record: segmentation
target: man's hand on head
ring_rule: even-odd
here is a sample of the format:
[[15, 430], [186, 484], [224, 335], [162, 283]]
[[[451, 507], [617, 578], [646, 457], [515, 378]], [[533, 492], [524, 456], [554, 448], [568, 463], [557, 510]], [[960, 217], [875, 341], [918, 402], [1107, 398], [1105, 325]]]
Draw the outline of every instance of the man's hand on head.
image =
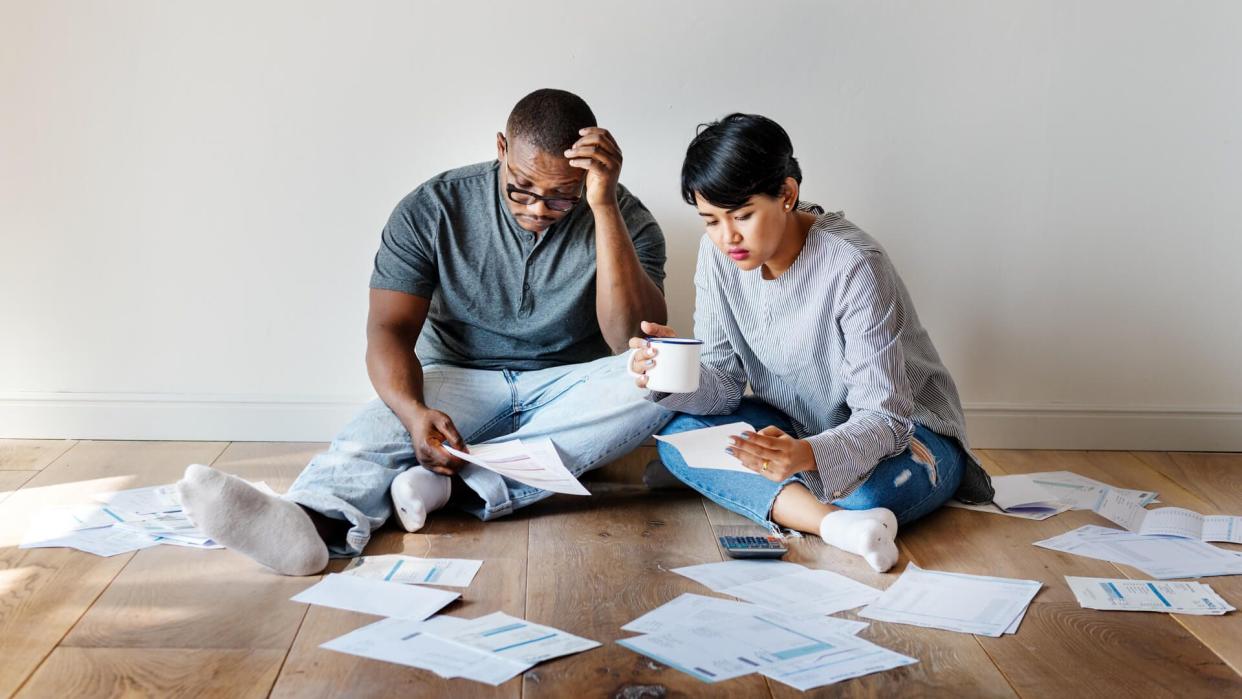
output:
[[413, 417], [409, 429], [412, 445], [419, 463], [433, 472], [448, 476], [455, 474], [465, 465], [464, 461], [445, 450], [442, 445], [447, 444], [460, 451], [468, 451], [450, 416], [440, 411], [422, 407]]
[[587, 170], [586, 185], [586, 196], [588, 204], [594, 209], [604, 206], [616, 206], [619, 177], [622, 165], [622, 153], [615, 139], [606, 129], [595, 127], [580, 129], [581, 137], [564, 154], [572, 166]]

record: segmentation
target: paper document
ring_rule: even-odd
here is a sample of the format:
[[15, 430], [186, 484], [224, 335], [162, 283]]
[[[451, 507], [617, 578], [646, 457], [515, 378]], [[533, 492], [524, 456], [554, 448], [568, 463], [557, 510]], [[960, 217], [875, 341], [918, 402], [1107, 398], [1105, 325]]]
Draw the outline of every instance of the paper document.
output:
[[825, 633], [855, 635], [869, 624], [863, 622], [832, 617], [815, 617], [807, 618], [802, 614], [786, 614], [754, 604], [705, 596], [692, 593], [685, 593], [671, 601], [645, 614], [623, 626], [623, 630], [638, 633], [658, 633], [670, 629], [710, 625], [730, 617], [748, 617], [761, 616], [787, 626], [797, 625], [801, 628], [806, 624], [811, 633]]
[[419, 620], [425, 619], [459, 597], [459, 593], [413, 585], [400, 584], [349, 575], [330, 574], [319, 582], [291, 598], [292, 601], [347, 610], [380, 616]]
[[341, 574], [408, 584], [413, 583], [459, 587], [468, 587], [482, 565], [482, 560], [452, 559], [430, 559], [404, 555], [387, 555], [365, 556], [354, 559]]
[[600, 646], [598, 642], [549, 627], [536, 624], [500, 612], [496, 612], [458, 625], [447, 637], [455, 642], [518, 662], [532, 665], [553, 658], [584, 651]]
[[95, 499], [114, 508], [138, 514], [154, 514], [180, 511], [182, 507], [174, 484], [145, 487], [104, 493], [94, 495]]
[[[855, 665], [868, 665], [883, 670], [875, 660], [854, 664], [860, 671], [854, 674], [842, 671], [851, 659], [857, 661], [879, 647], [849, 635], [811, 634], [802, 629], [788, 627], [757, 616], [746, 619], [731, 617], [718, 623], [692, 627], [677, 627], [659, 633], [618, 640], [619, 644], [693, 676], [702, 681], [712, 683], [758, 672], [790, 684], [803, 680], [808, 687], [866, 673]], [[839, 662], [835, 680], [824, 670], [830, 657]], [[902, 660], [888, 667], [915, 661], [902, 656]], [[812, 668], [820, 669], [817, 676]]]
[[[839, 646], [832, 641], [810, 638], [804, 634], [793, 632], [759, 618], [751, 618], [740, 624], [734, 618], [727, 624], [675, 628], [659, 633], [618, 640], [619, 644], [693, 676], [705, 682], [716, 682], [751, 674], [769, 665], [802, 655], [830, 650]], [[850, 636], [839, 636], [841, 645], [857, 640]]]
[[952, 508], [983, 512], [1030, 520], [1041, 521], [1072, 508], [1067, 504], [1062, 504], [1061, 508], [1050, 510], [1031, 510], [1021, 509], [1010, 511], [1004, 510], [991, 503], [985, 504], [969, 504], [950, 498], [944, 505]]
[[1034, 520], [1042, 520], [1071, 509], [1071, 504], [1057, 500], [1056, 495], [1035, 482], [1028, 475], [1012, 475], [992, 477], [995, 494], [992, 503], [980, 505], [968, 504], [952, 499], [946, 502], [946, 506]]
[[971, 575], [958, 573], [923, 570], [911, 563], [899, 579], [882, 594], [880, 598], [860, 611], [859, 615], [865, 618], [998, 637], [1015, 627], [1014, 622], [1025, 610], [1042, 585], [1039, 581]]
[[422, 622], [391, 618], [367, 626], [323, 644], [322, 648], [428, 670], [446, 678], [461, 678], [497, 685], [513, 678], [540, 661], [597, 647], [599, 643], [498, 612], [472, 620], [440, 615]]
[[100, 527], [73, 531], [56, 538], [25, 541], [18, 548], [72, 548], [99, 556], [109, 557], [158, 545], [158, 541], [144, 534], [114, 527]]
[[1127, 531], [1088, 525], [1050, 539], [1034, 542], [1034, 546], [1132, 566], [1155, 578], [1163, 579], [1242, 574], [1242, 556], [1198, 540], [1161, 536], [1144, 535]]
[[1150, 611], [1200, 615], [1222, 615], [1235, 609], [1221, 598], [1207, 585], [1195, 582], [1176, 582], [1094, 578], [1066, 576], [1067, 581], [1079, 602], [1084, 608], [1127, 611]]
[[[69, 547], [102, 556], [110, 556], [160, 544], [201, 549], [219, 549], [224, 548], [197, 529], [184, 513], [174, 483], [95, 494], [94, 499], [104, 504], [56, 508], [37, 513], [32, 519], [22, 543], [24, 548]], [[265, 482], [250, 482], [255, 487], [268, 495], [277, 495]]]
[[85, 505], [81, 506], [59, 507], [37, 512], [31, 519], [22, 543], [35, 543], [59, 538], [81, 530], [106, 527], [119, 523], [139, 521], [149, 516], [134, 514], [99, 505]]
[[[324, 643], [319, 647], [339, 652], [427, 670], [446, 678], [464, 678], [496, 686], [528, 670], [531, 665], [456, 643], [432, 632], [448, 634], [463, 621], [452, 617], [438, 616], [425, 622], [393, 618], [385, 619]], [[453, 624], [437, 623], [452, 619]]]
[[443, 445], [445, 450], [464, 460], [521, 483], [552, 492], [577, 495], [590, 495], [587, 490], [564, 465], [551, 439], [524, 441], [519, 439], [501, 443], [470, 445], [468, 453]]
[[19, 548], [72, 548], [103, 557], [108, 557], [158, 545], [158, 541], [142, 533], [117, 529], [110, 525], [139, 521], [148, 515], [137, 515], [101, 505], [84, 505], [54, 508], [37, 512], [30, 521]]
[[210, 539], [203, 540], [168, 535], [170, 536], [155, 536], [154, 539], [157, 543], [175, 546], [208, 550], [218, 550], [226, 548]]
[[1026, 475], [993, 476], [992, 481], [995, 491], [992, 502], [1002, 509], [1008, 511], [1020, 509], [1040, 509], [1045, 510], [1056, 509], [1062, 505], [1053, 495]]
[[804, 615], [826, 615], [860, 606], [874, 600], [881, 592], [877, 589], [830, 571], [808, 569], [798, 564], [775, 560], [732, 560], [673, 569], [672, 572], [691, 578], [717, 592], [739, 598], [751, 603], [786, 613]]
[[756, 581], [805, 571], [810, 569], [798, 564], [779, 560], [730, 560], [721, 562], [703, 564], [676, 568], [671, 571], [695, 581], [717, 592], [733, 587]]
[[775, 609], [782, 612], [827, 615], [868, 604], [881, 596], [882, 591], [831, 571], [821, 570], [805, 570], [797, 573], [752, 582], [728, 588], [722, 592], [758, 605]]
[[1208, 541], [1242, 543], [1242, 517], [1221, 515], [1206, 516], [1183, 508], [1169, 507], [1147, 510], [1139, 502], [1117, 491], [1105, 492], [1095, 507], [1095, 512], [1132, 532], [1148, 535], [1171, 536]]
[[173, 512], [154, 515], [149, 519], [135, 522], [121, 523], [113, 526], [120, 528], [142, 533], [154, 537], [172, 539], [182, 543], [200, 546], [204, 546], [213, 544], [210, 538], [197, 529], [193, 523], [181, 512]]
[[822, 650], [766, 668], [760, 672], [765, 676], [804, 692], [814, 688], [907, 665], [916, 664], [918, 660], [859, 639], [859, 644]]
[[737, 458], [724, 451], [731, 446], [729, 438], [747, 431], [756, 431], [748, 422], [737, 422], [729, 424], [665, 435], [656, 435], [655, 439], [668, 443], [677, 448], [687, 465], [694, 468], [737, 471], [750, 474], [755, 473], [740, 462]]
[[1110, 489], [1118, 491], [1133, 499], [1138, 500], [1143, 506], [1157, 500], [1158, 494], [1154, 492], [1116, 488], [1105, 483], [1068, 471], [1053, 471], [1027, 474], [1033, 481], [1055, 495], [1060, 500], [1071, 504], [1074, 510], [1089, 510], [1093, 508], [1101, 491]]

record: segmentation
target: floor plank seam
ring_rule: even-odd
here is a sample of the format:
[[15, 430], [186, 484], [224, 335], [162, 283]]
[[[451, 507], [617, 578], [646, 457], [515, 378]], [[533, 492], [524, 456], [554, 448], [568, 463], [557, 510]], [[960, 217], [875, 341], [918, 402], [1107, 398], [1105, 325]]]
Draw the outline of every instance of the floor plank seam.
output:
[[[1137, 467], [1133, 473], [1148, 474], [1137, 478], [1143, 485], [1131, 484], [1137, 488], [1170, 494], [1175, 501], [1183, 499], [1182, 495], [1187, 496], [1199, 504], [1191, 508], [1206, 511], [1210, 506], [1204, 499], [1178, 480], [1163, 472], [1158, 466], [1133, 450], [1116, 450], [1112, 453], [1127, 456]], [[1152, 620], [1153, 626], [1170, 622], [1187, 632], [1195, 642], [1225, 667], [1234, 672], [1236, 677], [1242, 678], [1242, 668], [1236, 667], [1202, 635], [1191, 628], [1196, 617], [1166, 614], [1164, 619]], [[1144, 580], [1151, 576], [1129, 572], [1123, 565], [1110, 561], [1103, 561], [1116, 572], [1116, 577], [1132, 580]], [[1092, 463], [1092, 456], [1100, 450], [1047, 450], [1048, 453], [1071, 454], [1083, 463]], [[1001, 460], [989, 454], [985, 454], [990, 465], [996, 469], [998, 475], [1022, 474], [1023, 470], [1011, 471], [1004, 466]], [[1016, 689], [994, 658], [988, 654], [993, 663], [1012, 688]], [[1072, 525], [1057, 522], [1064, 533], [1076, 528]], [[1164, 454], [1172, 459], [1172, 454], [1168, 452], [1147, 452]]]
[[[530, 599], [531, 589], [529, 583], [530, 577], [531, 555], [531, 535], [530, 522], [528, 518], [526, 522], [526, 543], [525, 566], [523, 584], [524, 591], [522, 617], [529, 620]], [[526, 679], [528, 671], [522, 673], [519, 687], [518, 696], [525, 699], [525, 691], [527, 684]]]
[[275, 689], [279, 682], [285, 666], [286, 665], [303, 627], [308, 616], [311, 606], [307, 605], [300, 618], [297, 626], [285, 651], [280, 664], [277, 669], [270, 686], [265, 695], [270, 699]]
[[999, 675], [1005, 682], [1014, 696], [1019, 697], [1023, 697], [1014, 683], [1008, 676], [990, 653], [988, 653], [981, 640], [978, 636], [971, 634], [978, 646], [991, 663]]
[[[985, 657], [988, 659], [999, 676], [1003, 679], [1013, 695], [1017, 697], [1024, 696], [1019, 692], [1017, 687], [1004, 671], [1001, 666], [988, 650], [978, 635], [971, 634], [972, 638]], [[1002, 474], [1007, 474], [1008, 472], [992, 455], [985, 452], [984, 456], [989, 465]], [[912, 552], [907, 552], [909, 562], [917, 565]]]
[[42, 656], [38, 663], [34, 664], [31, 670], [18, 685], [10, 696], [16, 698], [43, 666], [47, 660], [57, 649], [61, 648], [64, 640], [82, 620], [109, 588], [120, 574], [132, 561], [137, 554], [134, 552], [129, 554], [129, 559], [109, 579], [106, 585], [102, 586], [97, 593], [83, 609], [71, 625], [69, 624], [56, 643], [51, 645], [47, 653]]
[[[1235, 666], [1230, 660], [1214, 648], [1210, 642], [1192, 628], [1188, 619], [1181, 615], [1169, 614], [1171, 618], [1192, 637], [1219, 659], [1225, 665], [1242, 677], [1242, 667]], [[1127, 451], [1127, 453], [1146, 470], [1168, 484], [1183, 491], [1199, 500], [1202, 506], [1209, 506], [1200, 497], [1141, 457], [1137, 452]], [[1121, 577], [1133, 580], [1140, 579], [1129, 573], [1120, 564], [1112, 563], [1113, 567], [1118, 570]], [[1168, 452], [1161, 452], [1172, 458], [1172, 454]], [[1205, 508], [1201, 507], [1201, 511]]]
[[[713, 522], [710, 511], [708, 498], [704, 497], [700, 497], [699, 501], [703, 511], [706, 520], [715, 540], [715, 549], [717, 553], [717, 558], [721, 561], [729, 560], [719, 541], [719, 532], [718, 525]], [[768, 692], [768, 699], [775, 699], [777, 694], [773, 684], [774, 680], [763, 675], [764, 685]], [[735, 597], [725, 596], [729, 599], [735, 601], [742, 601]]]
[[228, 451], [229, 447], [236, 442], [224, 442], [220, 450], [211, 460], [208, 465], [214, 467], [221, 457]]
[[56, 464], [68, 454], [82, 444], [82, 440], [74, 440], [67, 448], [51, 460], [36, 470], [40, 473]]
[[15, 486], [13, 490], [7, 493], [4, 497], [0, 497], [0, 503], [2, 503], [20, 491], [32, 480], [38, 476], [41, 472], [40, 470], [32, 470], [30, 476]]
[[[56, 643], [51, 646], [18, 685], [10, 696], [10, 699], [19, 695], [44, 665], [49, 657], [58, 649], [63, 647], [62, 643], [73, 631], [120, 575], [133, 561], [139, 552], [132, 552], [124, 563], [109, 579], [106, 585], [102, 586], [98, 592], [84, 608], [71, 625], [69, 624]], [[88, 440], [77, 440], [63, 452], [39, 470], [39, 474], [53, 466], [68, 454]], [[229, 443], [225, 443], [218, 454], [210, 462], [214, 464], [226, 450]]]

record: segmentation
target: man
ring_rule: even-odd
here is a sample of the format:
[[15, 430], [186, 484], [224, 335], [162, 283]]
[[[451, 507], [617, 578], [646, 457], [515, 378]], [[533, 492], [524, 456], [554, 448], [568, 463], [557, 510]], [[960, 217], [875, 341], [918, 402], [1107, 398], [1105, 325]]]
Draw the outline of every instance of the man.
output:
[[667, 311], [661, 287], [665, 257], [663, 234], [648, 210], [619, 183], [622, 152], [582, 99], [568, 92], [544, 88], [518, 101], [497, 141], [497, 160], [452, 170], [431, 179], [400, 201], [384, 230], [371, 281], [367, 358], [368, 373], [378, 394], [324, 452], [313, 459], [283, 498], [265, 495], [242, 480], [200, 465], [190, 465], [178, 487], [186, 512], [208, 536], [282, 574], [305, 575], [322, 571], [330, 555], [357, 556], [396, 506], [404, 527], [416, 532], [430, 512], [453, 499], [485, 521], [550, 495], [456, 458], [440, 446], [550, 437], [575, 476], [632, 450], [667, 421], [672, 413], [647, 401], [633, 383], [619, 353], [644, 319], [665, 322]]

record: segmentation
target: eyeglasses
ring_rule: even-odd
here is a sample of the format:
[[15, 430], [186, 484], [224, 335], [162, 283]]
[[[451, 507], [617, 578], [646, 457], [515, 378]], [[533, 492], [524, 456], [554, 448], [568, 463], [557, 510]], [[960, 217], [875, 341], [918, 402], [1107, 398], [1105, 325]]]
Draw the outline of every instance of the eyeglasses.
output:
[[[561, 212], [569, 211], [580, 201], [582, 197], [546, 197], [517, 187], [512, 184], [506, 184], [506, 194], [510, 200], [521, 205], [532, 205], [539, 201], [543, 201], [548, 208], [554, 211]], [[508, 148], [507, 138], [500, 134], [501, 141], [507, 154]], [[510, 176], [514, 176], [514, 171], [505, 163]]]
[[532, 205], [539, 201], [543, 201], [548, 208], [554, 211], [561, 212], [569, 211], [580, 201], [581, 197], [566, 198], [562, 197], [545, 197], [526, 190], [520, 189], [509, 183], [506, 188], [507, 197], [513, 202], [524, 205]]

